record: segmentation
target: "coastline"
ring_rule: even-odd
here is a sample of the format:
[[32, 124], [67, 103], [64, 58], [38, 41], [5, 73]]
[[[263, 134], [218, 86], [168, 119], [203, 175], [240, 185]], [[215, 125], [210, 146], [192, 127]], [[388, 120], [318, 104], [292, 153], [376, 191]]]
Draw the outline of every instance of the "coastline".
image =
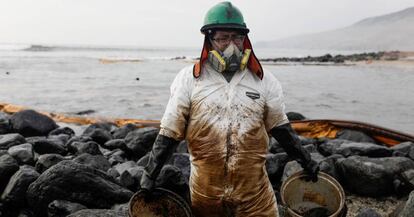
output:
[[322, 56], [291, 57], [268, 58], [260, 59], [261, 63], [265, 65], [298, 65], [321, 66], [343, 66], [364, 65], [387, 66], [393, 66], [414, 67], [414, 51], [383, 51], [379, 52], [363, 53], [358, 53], [347, 55], [342, 55], [340, 54], [336, 55], [326, 54]]

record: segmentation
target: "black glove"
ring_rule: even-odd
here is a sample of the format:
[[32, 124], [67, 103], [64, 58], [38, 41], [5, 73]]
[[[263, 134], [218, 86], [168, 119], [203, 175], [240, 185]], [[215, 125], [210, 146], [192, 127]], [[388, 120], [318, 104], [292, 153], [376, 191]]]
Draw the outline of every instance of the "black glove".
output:
[[304, 169], [304, 173], [308, 176], [304, 178], [307, 181], [317, 182], [318, 180], [318, 175], [319, 169], [320, 171], [319, 165], [316, 161], [312, 160], [309, 163], [304, 166], [302, 166]]
[[312, 160], [310, 155], [302, 146], [300, 140], [294, 131], [289, 123], [287, 123], [274, 128], [270, 130], [270, 133], [279, 143], [282, 146], [289, 156], [293, 157], [302, 167], [304, 171], [313, 182], [316, 182], [318, 178], [317, 175], [319, 171], [319, 165], [313, 160]]
[[146, 196], [147, 199], [151, 194], [155, 184], [155, 181], [161, 170], [163, 166], [173, 154], [175, 149], [179, 142], [173, 139], [159, 134], [156, 139], [154, 143], [153, 147], [149, 155], [149, 159], [147, 164], [144, 169], [144, 172], [141, 178], [140, 182], [141, 190]]

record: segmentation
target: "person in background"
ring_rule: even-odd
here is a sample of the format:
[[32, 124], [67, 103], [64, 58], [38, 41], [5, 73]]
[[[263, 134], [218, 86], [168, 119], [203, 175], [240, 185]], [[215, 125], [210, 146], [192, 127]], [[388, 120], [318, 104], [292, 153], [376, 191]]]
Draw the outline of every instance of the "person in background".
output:
[[201, 31], [205, 37], [200, 59], [195, 65], [184, 68], [178, 74], [172, 84], [170, 98], [160, 125], [161, 129], [156, 139], [141, 181], [141, 188], [149, 195], [154, 187], [154, 183], [162, 167], [174, 151], [180, 140], [187, 139], [191, 163], [190, 189], [192, 213], [197, 217], [232, 216], [278, 216], [276, 198], [266, 172], [265, 163], [268, 150], [269, 134], [277, 140], [291, 157], [297, 160], [312, 180], [316, 182], [319, 169], [317, 164], [303, 148], [298, 137], [292, 128], [285, 114], [282, 89], [280, 83], [270, 72], [264, 71], [253, 51], [248, 35], [249, 31], [240, 10], [229, 2], [221, 2], [207, 11]]

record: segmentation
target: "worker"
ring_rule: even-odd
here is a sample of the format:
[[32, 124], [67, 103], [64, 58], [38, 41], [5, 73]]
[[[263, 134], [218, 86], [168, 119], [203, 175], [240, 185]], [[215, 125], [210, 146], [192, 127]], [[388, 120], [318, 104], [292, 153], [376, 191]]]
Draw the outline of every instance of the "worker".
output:
[[298, 137], [292, 128], [285, 114], [282, 90], [280, 83], [272, 73], [263, 70], [261, 65], [254, 53], [248, 36], [249, 30], [239, 9], [229, 2], [221, 2], [207, 11], [201, 31], [204, 35], [204, 43], [199, 61], [194, 65], [184, 68], [178, 73], [171, 86], [171, 95], [161, 122], [159, 134], [156, 139], [140, 183], [143, 190], [150, 193], [154, 187], [154, 183], [163, 165], [173, 153], [176, 146], [183, 139], [187, 139], [191, 163], [190, 188], [192, 213], [197, 217], [234, 216], [262, 216], [267, 217], [278, 216], [276, 198], [267, 174], [265, 164], [269, 141], [269, 134], [277, 140], [291, 157], [298, 161], [310, 178], [316, 181], [319, 168], [317, 164], [303, 148]]

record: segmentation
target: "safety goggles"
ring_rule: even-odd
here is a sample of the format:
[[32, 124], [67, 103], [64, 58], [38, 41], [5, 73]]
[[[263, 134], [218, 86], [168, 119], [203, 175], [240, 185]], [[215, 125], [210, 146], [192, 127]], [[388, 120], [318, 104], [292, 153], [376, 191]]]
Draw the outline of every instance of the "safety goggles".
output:
[[225, 45], [230, 43], [232, 41], [237, 44], [241, 44], [244, 40], [245, 39], [245, 35], [230, 35], [226, 37], [222, 37], [212, 38], [212, 40], [221, 45]]

